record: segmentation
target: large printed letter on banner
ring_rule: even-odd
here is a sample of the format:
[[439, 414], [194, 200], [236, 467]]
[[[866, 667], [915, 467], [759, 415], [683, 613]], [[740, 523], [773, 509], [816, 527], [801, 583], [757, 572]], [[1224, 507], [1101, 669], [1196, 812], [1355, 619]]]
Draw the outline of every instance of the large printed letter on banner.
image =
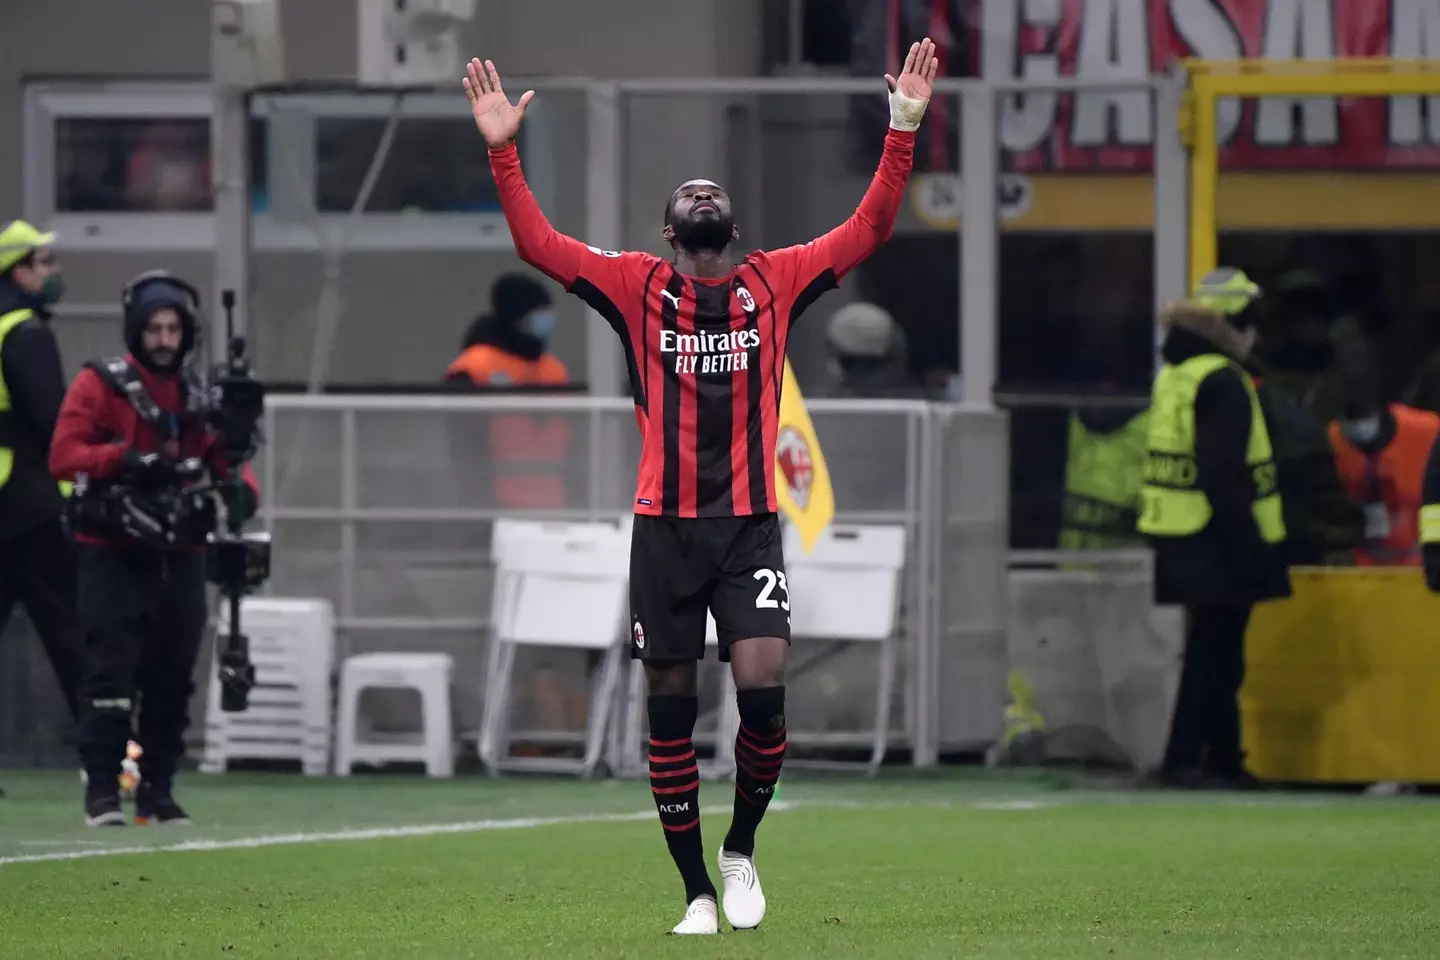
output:
[[820, 535], [832, 522], [834, 514], [834, 497], [825, 460], [788, 358], [785, 362], [776, 450], [776, 482], [777, 498], [782, 512], [798, 528], [805, 551], [809, 552]]

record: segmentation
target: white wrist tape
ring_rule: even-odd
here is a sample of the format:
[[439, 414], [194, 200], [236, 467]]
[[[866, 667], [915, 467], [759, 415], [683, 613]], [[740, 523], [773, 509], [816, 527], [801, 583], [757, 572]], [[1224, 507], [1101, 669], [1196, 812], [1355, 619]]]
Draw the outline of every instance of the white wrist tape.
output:
[[920, 124], [929, 101], [910, 98], [895, 90], [890, 93], [890, 127], [895, 130], [909, 132], [917, 130]]

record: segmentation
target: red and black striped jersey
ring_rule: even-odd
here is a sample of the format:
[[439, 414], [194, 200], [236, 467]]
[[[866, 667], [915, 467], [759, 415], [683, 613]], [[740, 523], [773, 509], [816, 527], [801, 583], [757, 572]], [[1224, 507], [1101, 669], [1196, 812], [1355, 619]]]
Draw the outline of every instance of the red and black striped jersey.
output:
[[786, 344], [791, 325], [805, 309], [891, 236], [912, 163], [915, 134], [890, 130], [876, 175], [856, 212], [841, 225], [810, 243], [749, 255], [724, 278], [704, 279], [680, 274], [671, 262], [647, 253], [603, 251], [556, 232], [544, 216], [526, 183], [514, 145], [491, 152], [491, 165], [518, 255], [577, 295], [605, 318], [624, 343], [643, 444], [635, 501], [637, 514], [685, 517], [741, 516], [776, 512], [774, 460]]

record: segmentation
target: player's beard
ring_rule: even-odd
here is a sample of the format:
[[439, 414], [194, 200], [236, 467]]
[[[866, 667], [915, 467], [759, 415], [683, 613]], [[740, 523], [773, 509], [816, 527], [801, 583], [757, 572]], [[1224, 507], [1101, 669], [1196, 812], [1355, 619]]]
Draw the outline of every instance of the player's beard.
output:
[[733, 237], [734, 227], [733, 216], [716, 216], [700, 218], [692, 217], [674, 224], [676, 241], [681, 248], [691, 252], [720, 252], [727, 248]]

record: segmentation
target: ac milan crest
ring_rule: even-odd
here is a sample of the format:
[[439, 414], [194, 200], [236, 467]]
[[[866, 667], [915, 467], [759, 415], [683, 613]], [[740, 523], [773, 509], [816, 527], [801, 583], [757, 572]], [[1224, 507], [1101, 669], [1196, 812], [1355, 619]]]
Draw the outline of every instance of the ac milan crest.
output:
[[640, 622], [638, 620], [633, 623], [632, 633], [633, 641], [637, 649], [644, 650], [646, 642], [645, 633]]
[[776, 457], [791, 498], [800, 510], [805, 510], [811, 493], [814, 477], [813, 459], [809, 444], [801, 432], [787, 426], [778, 433]]
[[750, 313], [755, 310], [755, 302], [752, 294], [745, 286], [736, 286], [736, 296], [745, 312]]

